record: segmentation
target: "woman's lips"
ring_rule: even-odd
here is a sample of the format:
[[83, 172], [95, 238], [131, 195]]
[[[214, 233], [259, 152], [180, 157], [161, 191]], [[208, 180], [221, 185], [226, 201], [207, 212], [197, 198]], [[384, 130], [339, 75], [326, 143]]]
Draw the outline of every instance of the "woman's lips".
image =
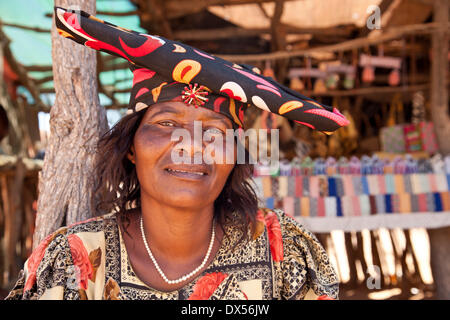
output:
[[166, 168], [165, 171], [166, 172], [171, 175], [181, 178], [191, 180], [201, 180], [207, 177], [208, 175], [207, 173], [203, 171], [179, 169]]

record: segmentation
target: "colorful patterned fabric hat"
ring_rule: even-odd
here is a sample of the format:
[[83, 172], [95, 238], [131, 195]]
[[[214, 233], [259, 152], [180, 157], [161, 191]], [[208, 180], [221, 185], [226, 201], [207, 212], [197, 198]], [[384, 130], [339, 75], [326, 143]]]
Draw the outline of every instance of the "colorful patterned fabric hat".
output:
[[188, 105], [204, 107], [220, 113], [229, 118], [236, 126], [243, 127], [245, 108], [253, 106], [285, 117], [298, 123], [320, 131], [331, 132], [349, 123], [347, 119], [336, 109], [317, 102], [276, 82], [272, 78], [263, 76], [257, 68], [243, 64], [235, 64], [185, 44], [161, 37], [141, 33], [119, 27], [81, 11], [71, 12], [59, 7], [55, 7], [55, 21], [59, 34], [91, 48], [102, 51], [127, 59], [130, 63], [134, 77], [129, 106], [130, 112], [138, 111], [158, 102], [169, 101], [183, 101]]

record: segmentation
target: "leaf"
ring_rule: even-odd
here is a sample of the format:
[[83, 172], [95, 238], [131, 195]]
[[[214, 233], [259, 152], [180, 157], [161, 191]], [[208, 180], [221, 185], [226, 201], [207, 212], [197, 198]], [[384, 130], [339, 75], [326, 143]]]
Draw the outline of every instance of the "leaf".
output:
[[82, 300], [88, 300], [88, 298], [85, 290], [81, 289], [77, 290], [79, 291], [81, 301]]
[[104, 300], [120, 300], [119, 297], [120, 289], [116, 281], [111, 278], [109, 278], [105, 286], [104, 291]]
[[101, 259], [102, 253], [100, 247], [96, 249], [91, 251], [89, 254], [89, 260], [93, 268], [93, 274], [91, 279], [94, 283], [95, 282], [97, 270], [101, 263]]

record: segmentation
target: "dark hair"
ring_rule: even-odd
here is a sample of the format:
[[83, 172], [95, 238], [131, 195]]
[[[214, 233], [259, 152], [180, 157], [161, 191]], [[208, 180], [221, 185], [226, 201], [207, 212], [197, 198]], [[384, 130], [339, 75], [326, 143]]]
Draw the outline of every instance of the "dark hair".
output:
[[[95, 190], [95, 195], [93, 199], [97, 216], [115, 211], [126, 225], [130, 224], [126, 213], [132, 206], [140, 209], [140, 187], [135, 166], [127, 157], [136, 132], [147, 109], [139, 111], [125, 116], [100, 138], [98, 145], [98, 154], [96, 172], [97, 176]], [[253, 164], [236, 164], [229, 176], [222, 191], [214, 202], [214, 216], [227, 237], [225, 226], [230, 225], [239, 229], [241, 236], [236, 244], [248, 239], [250, 229], [252, 234], [254, 229], [258, 207], [258, 199], [249, 181], [252, 177]], [[247, 159], [249, 154], [245, 151]]]

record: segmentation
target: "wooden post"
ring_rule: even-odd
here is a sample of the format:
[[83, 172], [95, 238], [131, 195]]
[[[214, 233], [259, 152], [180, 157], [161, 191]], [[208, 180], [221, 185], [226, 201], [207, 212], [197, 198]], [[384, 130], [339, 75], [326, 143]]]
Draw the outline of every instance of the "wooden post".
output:
[[[94, 184], [93, 176], [96, 159], [96, 147], [100, 136], [108, 127], [106, 119], [106, 112], [99, 102], [96, 77], [96, 54], [94, 50], [82, 46], [60, 36], [53, 23], [52, 30], [52, 47], [53, 71], [56, 97], [50, 113], [50, 127], [51, 133], [46, 151], [43, 168], [39, 176], [39, 193], [35, 232], [33, 238], [33, 248], [35, 248], [43, 238], [61, 226], [70, 224], [89, 218], [94, 214], [91, 202]], [[74, 9], [77, 5], [81, 10], [94, 14], [96, 9], [95, 0], [55, 0], [55, 6]]]
[[[450, 153], [450, 119], [448, 109], [449, 108], [448, 93], [446, 82], [449, 68], [448, 57], [449, 46], [448, 42], [449, 8], [450, 6], [448, 0], [434, 0], [434, 21], [440, 23], [442, 28], [437, 32], [433, 33], [432, 38], [431, 84], [432, 82], [431, 95], [431, 111], [440, 152], [446, 154]], [[436, 291], [435, 299], [450, 299], [450, 245], [450, 227], [444, 228], [432, 229], [428, 231], [430, 239], [430, 253], [431, 265]]]
[[440, 152], [444, 154], [450, 153], [450, 139], [447, 138], [450, 136], [450, 125], [448, 89], [447, 82], [449, 66], [448, 58], [449, 46], [448, 28], [449, 28], [449, 0], [434, 0], [434, 22], [439, 23], [439, 28], [432, 34], [431, 75], [431, 114], [439, 147]]

